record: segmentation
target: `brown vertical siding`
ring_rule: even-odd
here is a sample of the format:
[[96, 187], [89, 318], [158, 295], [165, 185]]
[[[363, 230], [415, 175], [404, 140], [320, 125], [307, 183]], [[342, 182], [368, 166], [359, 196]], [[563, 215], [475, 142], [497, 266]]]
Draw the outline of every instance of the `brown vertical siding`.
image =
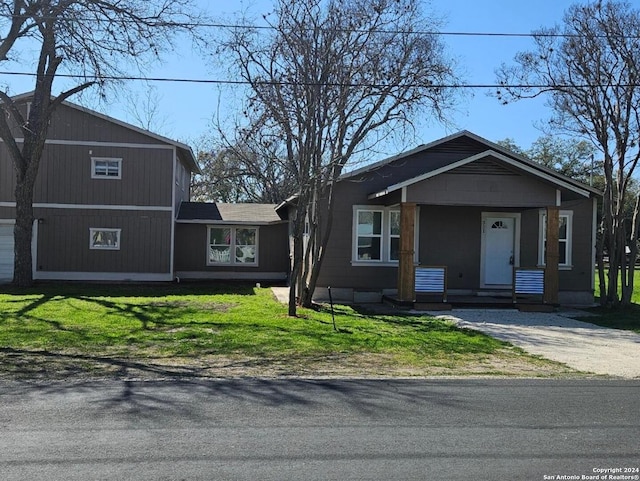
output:
[[477, 207], [462, 207], [420, 206], [420, 233], [419, 260], [421, 265], [442, 265], [447, 266], [448, 280], [447, 284], [449, 289], [477, 289], [480, 281], [481, 231], [481, 216], [484, 209]]
[[178, 208], [181, 202], [188, 202], [190, 199], [190, 171], [178, 160], [176, 164], [175, 183], [175, 193], [174, 202]]
[[137, 143], [141, 144], [160, 143], [154, 138], [127, 127], [73, 107], [66, 105], [61, 105], [53, 114], [48, 133], [48, 138], [83, 141], [91, 141], [125, 143]]
[[573, 211], [572, 259], [573, 267], [570, 271], [561, 269], [559, 273], [561, 291], [587, 291], [592, 289], [591, 275], [592, 263], [592, 247], [593, 247], [591, 226], [593, 213], [593, 201], [589, 199], [567, 202], [563, 203], [560, 209]]
[[[61, 145], [47, 145], [41, 163], [35, 189], [35, 203], [49, 203], [103, 205], [171, 206], [172, 196], [172, 175], [173, 151], [169, 149], [151, 149]], [[121, 179], [91, 179], [91, 157], [101, 157], [122, 158]]]
[[538, 263], [539, 225], [539, 208], [527, 209], [521, 211], [521, 234], [520, 257], [520, 266], [528, 268], [537, 267]]
[[0, 207], [0, 219], [15, 219], [15, 208], [13, 207]]
[[287, 249], [288, 241], [288, 224], [279, 224], [258, 226], [259, 230], [258, 251], [258, 266], [207, 266], [207, 226], [200, 224], [176, 224], [175, 270], [193, 272], [274, 272], [289, 273], [289, 254]]
[[14, 194], [15, 188], [15, 173], [13, 163], [9, 156], [9, 154], [4, 143], [0, 141], [0, 202], [12, 202], [15, 198]]
[[[318, 282], [319, 286], [323, 287], [330, 286], [338, 288], [356, 288], [364, 290], [371, 289], [395, 288], [397, 284], [397, 266], [352, 266], [353, 205], [384, 205], [382, 201], [367, 201], [367, 196], [371, 191], [369, 184], [360, 182], [344, 181], [337, 184], [335, 191], [336, 198], [332, 230]], [[399, 199], [399, 195], [394, 197]]]
[[[170, 212], [138, 212], [55, 209], [37, 209], [36, 214], [40, 221], [38, 227], [38, 243], [37, 270], [42, 271], [67, 272], [120, 272], [143, 273], [170, 273], [170, 236], [172, 220]], [[89, 245], [89, 228], [121, 228], [121, 249], [116, 251], [90, 250]]]
[[[519, 212], [521, 216], [520, 265], [528, 267], [536, 266], [538, 262], [539, 208], [520, 209], [481, 205], [477, 206], [454, 206], [420, 205], [419, 228], [419, 263], [427, 265], [448, 265], [448, 285], [450, 289], [478, 289], [480, 285], [481, 235], [481, 222], [482, 212]], [[352, 253], [353, 205], [382, 205], [387, 198], [368, 200], [367, 196], [373, 191], [367, 182], [340, 182], [335, 189], [337, 198], [334, 224], [318, 284], [322, 287], [331, 286], [357, 289], [361, 290], [395, 288], [397, 283], [397, 268], [392, 266], [362, 266], [352, 265]], [[563, 203], [561, 210], [573, 210], [573, 269], [560, 271], [560, 288], [564, 291], [587, 291], [591, 289], [591, 233], [592, 199], [585, 199]], [[534, 179], [529, 182], [542, 184]], [[392, 205], [397, 202], [390, 202], [386, 205]], [[545, 203], [546, 197], [539, 202]]]
[[451, 205], [512, 206], [536, 206], [554, 204], [556, 199], [556, 188], [548, 184], [524, 175], [478, 175], [458, 174], [454, 172], [442, 174], [435, 177], [412, 185], [407, 188], [407, 201], [427, 204], [446, 205]]

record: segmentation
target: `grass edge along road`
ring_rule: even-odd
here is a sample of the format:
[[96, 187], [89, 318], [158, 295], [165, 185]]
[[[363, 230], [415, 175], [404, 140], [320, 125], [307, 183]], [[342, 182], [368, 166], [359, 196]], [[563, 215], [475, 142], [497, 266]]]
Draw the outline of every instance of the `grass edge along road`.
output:
[[72, 284], [44, 284], [28, 290], [18, 290], [6, 287], [0, 291], [0, 379], [54, 379], [116, 377], [151, 378], [185, 376], [208, 377], [261, 376], [269, 377], [292, 376], [427, 376], [492, 375], [542, 377], [577, 374], [565, 366], [530, 355], [519, 349], [475, 331], [459, 329], [451, 323], [428, 316], [402, 313], [378, 314], [350, 306], [336, 306], [335, 316], [338, 332], [334, 330], [329, 309], [300, 309], [298, 318], [288, 318], [285, 306], [276, 301], [270, 289], [238, 284], [91, 285]]

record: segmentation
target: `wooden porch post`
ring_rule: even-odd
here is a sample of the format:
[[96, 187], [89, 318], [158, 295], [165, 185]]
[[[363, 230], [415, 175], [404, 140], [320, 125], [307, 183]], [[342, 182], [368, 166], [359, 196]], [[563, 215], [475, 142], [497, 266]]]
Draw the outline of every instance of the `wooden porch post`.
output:
[[544, 279], [544, 292], [543, 301], [547, 304], [558, 304], [559, 298], [559, 207], [554, 206], [547, 207], [546, 238], [545, 272]]
[[398, 300], [410, 302], [415, 301], [414, 255], [415, 221], [416, 203], [401, 203], [400, 222], [400, 247], [398, 273]]

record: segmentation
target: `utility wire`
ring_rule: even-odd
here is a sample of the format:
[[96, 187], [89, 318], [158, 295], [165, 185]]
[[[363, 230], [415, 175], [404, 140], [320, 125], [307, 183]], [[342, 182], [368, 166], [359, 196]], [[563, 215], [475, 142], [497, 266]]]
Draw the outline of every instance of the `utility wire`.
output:
[[[381, 30], [337, 29], [325, 29], [321, 28], [316, 30], [349, 33], [371, 33], [401, 35], [434, 35], [468, 37], [490, 37], [525, 38], [543, 37], [552, 38], [580, 38], [587, 37], [587, 35], [576, 33], [557, 33], [550, 31], [543, 31], [526, 33], [520, 32], [487, 32], [477, 31], [473, 32], [457, 31], [415, 30], [399, 30], [385, 29]], [[168, 26], [179, 28], [211, 28], [235, 30], [277, 30], [277, 27], [270, 25], [231, 24], [202, 22], [184, 22], [160, 21], [154, 18], [145, 19], [150, 25], [154, 25], [159, 27]], [[67, 17], [62, 19], [67, 22], [89, 22], [110, 24], [115, 22], [123, 24], [130, 23], [139, 23], [139, 20], [131, 19], [122, 19], [87, 17], [79, 17], [71, 18]], [[611, 35], [595, 34], [588, 37], [598, 38], [640, 39], [640, 35]], [[38, 20], [61, 20], [60, 17], [50, 16], [38, 17]], [[0, 18], [11, 19], [12, 15], [2, 14]], [[25, 16], [14, 16], [18, 18], [30, 18]], [[317, 29], [307, 29], [311, 31]]]
[[[128, 76], [102, 76], [98, 80], [163, 82], [172, 83], [211, 84], [242, 85], [295, 85], [341, 87], [381, 87], [386, 85], [373, 83], [361, 84], [355, 83], [351, 84], [335, 83], [290, 82], [270, 81], [258, 81], [252, 82], [245, 80], [232, 80], [185, 78]], [[631, 88], [640, 87], [640, 84], [557, 84], [553, 85], [547, 84], [502, 84], [476, 83], [468, 84], [460, 83], [458, 84], [414, 84], [409, 86], [451, 89], [481, 89], [530, 88], [535, 89], [556, 88], [577, 88], [608, 87]], [[37, 74], [29, 72], [7, 71], [0, 71], [0, 75], [15, 76], [36, 76]], [[81, 76], [69, 74], [56, 74], [56, 78], [78, 78]]]

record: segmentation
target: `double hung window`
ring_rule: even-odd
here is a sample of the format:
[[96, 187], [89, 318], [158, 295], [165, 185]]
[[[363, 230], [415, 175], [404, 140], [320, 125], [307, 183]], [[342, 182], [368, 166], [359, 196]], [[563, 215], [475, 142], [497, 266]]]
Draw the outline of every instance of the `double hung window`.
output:
[[354, 207], [354, 247], [352, 261], [356, 263], [395, 263], [399, 260], [400, 248], [400, 212], [399, 208], [375, 207], [362, 207]]
[[[559, 215], [559, 231], [558, 235], [559, 251], [559, 267], [563, 267], [568, 268], [572, 266], [572, 250], [571, 246], [572, 230], [572, 211], [561, 211]], [[539, 227], [540, 231], [539, 250], [539, 265], [543, 266], [546, 264], [545, 260], [547, 239], [546, 238], [547, 216], [546, 212], [541, 211]]]

